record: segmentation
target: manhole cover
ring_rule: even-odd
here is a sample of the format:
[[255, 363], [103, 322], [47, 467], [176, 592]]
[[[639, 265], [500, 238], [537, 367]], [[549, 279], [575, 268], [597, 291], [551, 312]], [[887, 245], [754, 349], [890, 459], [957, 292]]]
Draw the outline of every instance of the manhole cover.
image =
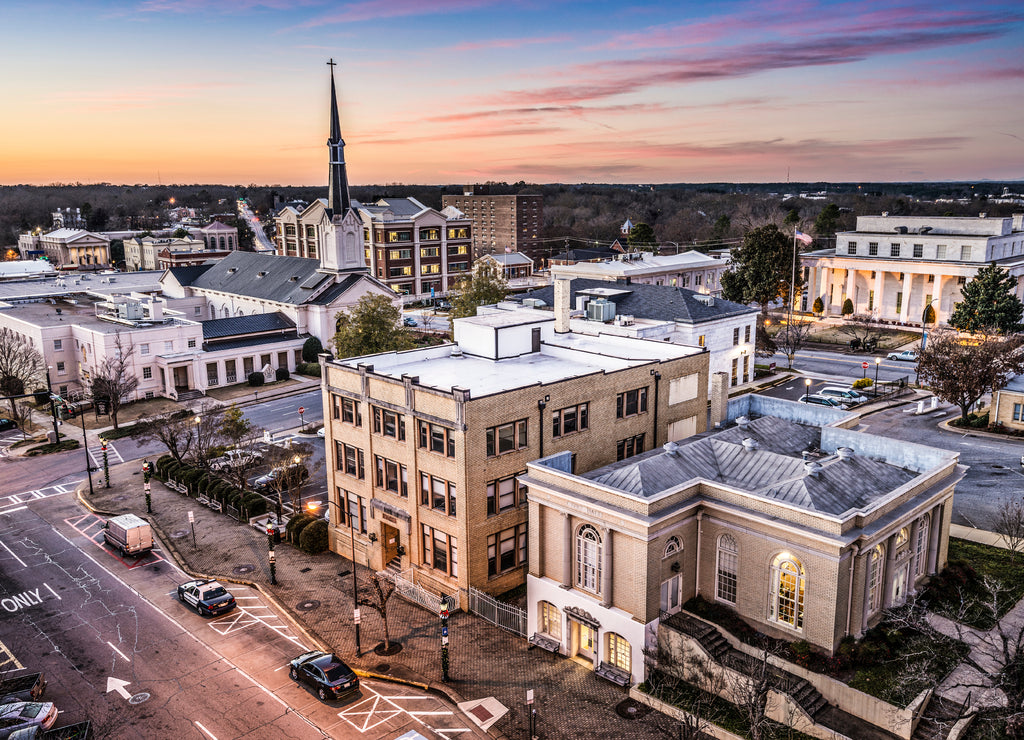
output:
[[190, 530], [179, 529], [181, 530], [176, 530], [171, 534], [172, 538], [182, 538], [188, 536]]
[[296, 605], [296, 609], [303, 612], [311, 611], [317, 609], [321, 604], [321, 602], [317, 600], [306, 600]]
[[378, 673], [383, 674], [387, 674], [390, 670], [390, 664], [384, 663], [376, 666], [374, 670]]
[[637, 719], [646, 715], [650, 710], [650, 708], [632, 699], [626, 699], [617, 705], [615, 711], [621, 717], [627, 719]]
[[128, 701], [130, 705], [137, 705], [142, 703], [148, 700], [151, 695], [147, 692], [141, 692], [130, 697]]
[[242, 575], [250, 573], [255, 570], [255, 566], [248, 564], [242, 564], [233, 568], [233, 573], [237, 575]]
[[310, 567], [307, 567], [300, 569], [301, 574], [302, 573], [306, 573], [311, 571], [312, 570]]

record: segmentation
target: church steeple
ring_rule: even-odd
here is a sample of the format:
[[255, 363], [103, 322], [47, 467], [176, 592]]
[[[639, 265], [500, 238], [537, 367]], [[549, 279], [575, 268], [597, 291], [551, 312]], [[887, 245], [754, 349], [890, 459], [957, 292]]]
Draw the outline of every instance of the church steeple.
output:
[[344, 156], [344, 140], [342, 139], [333, 69], [336, 64], [332, 59], [327, 63], [331, 68], [331, 86], [330, 137], [327, 143], [329, 150], [329, 185], [328, 208], [333, 216], [344, 216], [351, 206], [348, 187], [347, 174]]

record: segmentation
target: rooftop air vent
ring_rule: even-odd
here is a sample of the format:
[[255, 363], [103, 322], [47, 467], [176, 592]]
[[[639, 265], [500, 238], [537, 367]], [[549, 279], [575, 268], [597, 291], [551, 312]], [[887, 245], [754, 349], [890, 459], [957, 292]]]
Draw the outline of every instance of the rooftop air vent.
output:
[[755, 450], [759, 447], [757, 440], [748, 437], [743, 439], [742, 444], [745, 449], [751, 452]]
[[675, 455], [679, 449], [679, 445], [672, 441], [668, 441], [662, 446], [665, 452], [670, 455]]
[[236, 272], [238, 268], [232, 267], [227, 270], [228, 274], [232, 274]]
[[837, 448], [837, 454], [840, 460], [848, 460], [853, 456], [854, 452], [853, 448], [845, 447], [846, 446]]
[[750, 419], [746, 416], [740, 416], [735, 419], [735, 423], [742, 429], [746, 429], [750, 423]]
[[817, 477], [822, 467], [818, 462], [809, 461], [804, 463], [804, 468], [807, 475], [811, 477]]
[[922, 226], [924, 227], [920, 227], [919, 232], [921, 234], [926, 234], [930, 232], [931, 232], [933, 227], [929, 226]]
[[297, 282], [298, 280], [298, 276], [291, 276], [289, 279], [290, 282]]
[[460, 346], [454, 345], [451, 350], [450, 357], [457, 359], [461, 359], [463, 356], [463, 352]]
[[261, 271], [257, 273], [257, 277], [260, 278], [261, 278], [267, 275], [267, 272], [265, 271]]

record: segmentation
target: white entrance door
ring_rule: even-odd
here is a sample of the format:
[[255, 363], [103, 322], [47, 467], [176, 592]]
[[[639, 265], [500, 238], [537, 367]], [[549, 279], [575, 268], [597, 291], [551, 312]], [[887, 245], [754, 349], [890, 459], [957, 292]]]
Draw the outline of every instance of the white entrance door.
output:
[[909, 562], [898, 569], [894, 575], [894, 579], [892, 589], [892, 604], [895, 606], [901, 605], [905, 602], [907, 585], [909, 574]]
[[595, 631], [587, 625], [579, 624], [579, 641], [577, 651], [578, 656], [593, 662], [595, 658], [594, 645], [595, 635]]
[[660, 607], [661, 611], [671, 614], [677, 612], [681, 607], [681, 577], [677, 575], [661, 583]]

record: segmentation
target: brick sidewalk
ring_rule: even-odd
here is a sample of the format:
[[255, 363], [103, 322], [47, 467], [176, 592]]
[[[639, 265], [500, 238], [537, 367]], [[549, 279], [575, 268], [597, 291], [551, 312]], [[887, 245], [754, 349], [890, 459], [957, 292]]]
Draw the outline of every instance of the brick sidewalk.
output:
[[[390, 638], [402, 644], [402, 651], [390, 657], [377, 656], [371, 649], [383, 640], [383, 623], [373, 609], [361, 608], [361, 657], [356, 657], [353, 611], [351, 562], [333, 553], [310, 556], [283, 542], [276, 549], [277, 586], [269, 585], [267, 536], [167, 488], [154, 478], [152, 482], [153, 515], [146, 515], [140, 462], [135, 461], [111, 468], [111, 489], [97, 487], [95, 495], [80, 494], [94, 509], [111, 514], [134, 513], [149, 518], [170, 555], [187, 571], [228, 580], [251, 582], [273, 596], [287, 613], [316, 640], [345, 658], [354, 667], [398, 678], [423, 682], [446, 693], [454, 702], [494, 697], [510, 711], [491, 728], [491, 734], [517, 740], [527, 737], [525, 703], [527, 689], [535, 690], [539, 736], [547, 740], [579, 738], [664, 738], [678, 735], [672, 720], [654, 711], [642, 711], [637, 719], [622, 719], [614, 710], [627, 696], [625, 690], [596, 677], [594, 673], [570, 660], [539, 650], [529, 650], [527, 641], [460, 611], [450, 618], [450, 684], [441, 683], [439, 617], [396, 596], [389, 603]], [[187, 521], [190, 509], [195, 515], [196, 547]], [[357, 565], [361, 583], [372, 571]]]

